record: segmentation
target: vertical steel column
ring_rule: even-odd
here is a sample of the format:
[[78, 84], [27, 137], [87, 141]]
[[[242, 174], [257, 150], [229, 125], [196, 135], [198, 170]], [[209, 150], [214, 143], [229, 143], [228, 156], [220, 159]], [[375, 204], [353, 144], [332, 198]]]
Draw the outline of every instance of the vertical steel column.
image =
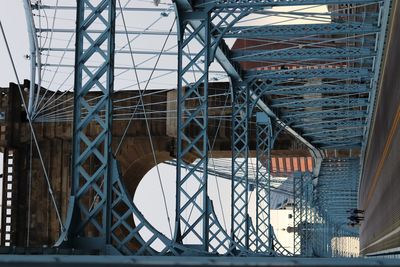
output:
[[249, 231], [248, 208], [248, 139], [249, 105], [249, 86], [245, 83], [233, 85], [232, 119], [232, 184], [231, 225], [232, 239], [245, 248], [249, 248]]
[[[208, 155], [208, 137], [207, 133], [208, 121], [208, 83], [210, 59], [210, 25], [208, 12], [198, 12], [194, 14], [190, 12], [180, 11], [178, 8], [178, 21], [179, 25], [178, 42], [178, 103], [177, 134], [177, 172], [176, 205], [176, 223], [175, 240], [180, 243], [194, 246], [202, 250], [208, 250], [208, 226], [209, 222], [207, 208], [207, 177]], [[195, 54], [190, 53], [191, 45], [200, 45], [200, 50]], [[192, 166], [187, 162], [194, 158], [198, 161]], [[199, 38], [199, 33], [203, 33], [206, 38]], [[194, 71], [201, 74], [196, 75]]]
[[308, 243], [310, 238], [309, 221], [310, 214], [311, 197], [310, 197], [312, 188], [311, 187], [311, 174], [307, 173], [295, 172], [293, 175], [293, 199], [294, 203], [293, 210], [294, 234], [294, 254], [297, 255], [307, 256], [309, 249]]
[[[69, 239], [75, 246], [83, 246], [87, 249], [93, 248], [104, 249], [106, 245], [111, 243], [110, 225], [111, 221], [111, 166], [112, 158], [111, 149], [112, 105], [113, 82], [115, 23], [115, 0], [104, 0], [100, 1], [86, 0], [78, 0], [77, 7], [75, 73], [74, 98], [74, 117], [72, 177], [71, 195], [72, 211], [73, 215], [69, 215], [72, 221], [67, 224]], [[99, 129], [98, 134], [94, 134], [90, 130], [93, 126]], [[89, 93], [95, 92], [99, 95], [95, 98], [89, 98]], [[91, 29], [101, 29], [100, 33], [94, 34]]]
[[301, 243], [304, 245], [304, 251], [302, 251], [302, 255], [307, 257], [312, 256], [312, 232], [311, 227], [313, 223], [313, 219], [312, 198], [312, 179], [311, 173], [306, 173], [304, 179], [304, 205], [305, 213], [304, 220], [302, 224], [303, 227], [302, 232], [302, 238], [304, 242]]
[[301, 225], [303, 217], [303, 208], [304, 210], [302, 197], [303, 195], [303, 180], [302, 173], [300, 172], [295, 172], [293, 175], [293, 200], [294, 204], [293, 209], [293, 219], [294, 225], [293, 223], [294, 231], [294, 255], [301, 255], [301, 230], [302, 226]]
[[256, 250], [258, 252], [269, 252], [272, 246], [272, 238], [270, 234], [270, 184], [271, 162], [272, 136], [272, 127], [270, 118], [264, 112], [258, 112], [256, 115], [256, 158], [257, 156], [256, 165], [256, 216], [256, 233], [257, 237]]

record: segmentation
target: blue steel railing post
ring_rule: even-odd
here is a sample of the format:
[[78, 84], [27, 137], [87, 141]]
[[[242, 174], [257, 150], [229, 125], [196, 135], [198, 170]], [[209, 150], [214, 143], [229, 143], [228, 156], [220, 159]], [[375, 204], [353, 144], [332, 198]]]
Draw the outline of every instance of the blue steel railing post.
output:
[[[175, 242], [185, 244], [206, 251], [208, 250], [208, 230], [207, 192], [207, 171], [198, 172], [200, 169], [207, 170], [208, 162], [208, 137], [207, 133], [208, 121], [208, 79], [209, 73], [208, 69], [211, 62], [210, 47], [210, 28], [209, 13], [205, 11], [195, 13], [182, 11], [177, 8], [178, 24], [178, 106], [177, 131], [177, 154], [176, 209]], [[200, 51], [194, 55], [190, 54], [190, 44], [200, 43], [201, 47]], [[205, 37], [201, 41], [197, 35], [200, 31], [205, 33]], [[191, 158], [197, 159], [197, 163], [193, 165], [188, 164]], [[199, 76], [193, 74], [194, 70], [200, 72]], [[198, 24], [189, 24], [189, 21], [196, 21]], [[191, 82], [193, 75], [195, 80]]]
[[267, 114], [258, 111], [256, 114], [256, 186], [256, 232], [257, 237], [256, 248], [256, 252], [269, 253], [272, 247], [272, 240], [270, 230], [270, 198], [271, 200], [270, 191], [271, 169], [271, 150], [273, 145], [272, 142], [272, 128], [271, 121]]
[[233, 85], [232, 118], [232, 172], [231, 221], [232, 239], [242, 246], [248, 248], [249, 244], [248, 195], [248, 156], [249, 150], [248, 143], [249, 109], [249, 86], [245, 83]]

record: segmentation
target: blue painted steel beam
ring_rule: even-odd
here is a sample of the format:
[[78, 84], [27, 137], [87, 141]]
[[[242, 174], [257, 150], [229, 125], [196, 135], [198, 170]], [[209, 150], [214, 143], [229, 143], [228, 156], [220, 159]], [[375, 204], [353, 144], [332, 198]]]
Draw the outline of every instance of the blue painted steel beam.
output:
[[311, 141], [311, 143], [318, 144], [324, 144], [341, 142], [356, 141], [362, 141], [362, 134], [355, 135], [351, 136], [340, 137], [342, 136], [334, 137], [332, 137], [320, 139], [315, 139]]
[[305, 60], [309, 61], [342, 58], [348, 58], [371, 57], [375, 55], [375, 54], [371, 49], [362, 47], [329, 47], [327, 48], [295, 48], [272, 50], [237, 50], [232, 52], [231, 57], [232, 60], [237, 62], [252, 61], [258, 62], [262, 61], [285, 60]]
[[[349, 192], [341, 191], [336, 191], [335, 187], [335, 191], [331, 190], [330, 192], [324, 191], [326, 192], [320, 192], [319, 197], [319, 199], [326, 203], [332, 202], [334, 205], [339, 203], [337, 202], [343, 202], [340, 204], [349, 204], [348, 201], [355, 200], [357, 200], [357, 191], [355, 190]], [[349, 177], [350, 180], [353, 177]]]
[[[353, 193], [357, 193], [357, 190], [353, 188], [345, 187], [342, 185], [349, 185], [351, 184], [356, 185], [356, 183], [346, 183], [345, 180], [343, 180], [339, 182], [341, 183], [331, 183], [327, 184], [324, 186], [319, 186], [318, 188], [319, 192], [326, 190], [326, 194], [323, 194], [328, 196], [331, 195], [348, 196], [352, 196]], [[347, 181], [354, 181], [353, 177], [346, 177], [347, 179]], [[338, 195], [337, 192], [340, 192]], [[331, 190], [334, 189], [336, 190]]]
[[[312, 128], [302, 128], [303, 130], [303, 136], [307, 137], [311, 137], [315, 135], [329, 134], [338, 133], [341, 131], [352, 129], [355, 131], [361, 131], [359, 130], [366, 126], [365, 125], [360, 123], [361, 124], [346, 127], [340, 128], [335, 128], [336, 127], [334, 122], [332, 122], [331, 125], [326, 125], [319, 128], [318, 127]], [[336, 129], [330, 129], [333, 128], [334, 128]]]
[[311, 141], [311, 143], [312, 143], [318, 147], [326, 149], [327, 146], [329, 146], [333, 149], [338, 149], [342, 147], [348, 147], [346, 148], [353, 147], [359, 147], [362, 141], [360, 138], [354, 138], [352, 139], [335, 140], [329, 141], [321, 141], [323, 140]]
[[335, 133], [341, 134], [340, 133], [340, 132], [345, 130], [352, 129], [356, 132], [359, 132], [363, 127], [359, 126], [361, 127], [351, 127], [340, 129], [319, 129], [319, 132], [317, 128], [315, 131], [311, 131], [305, 132], [302, 134], [306, 137], [310, 137], [312, 138], [314, 136], [321, 136], [325, 135], [325, 136], [334, 134]]
[[271, 152], [273, 145], [273, 130], [270, 118], [264, 113], [256, 113], [256, 139], [257, 143], [256, 152], [256, 179], [257, 183], [256, 192], [256, 231], [257, 236], [256, 243], [256, 251], [259, 252], [267, 253], [271, 252], [272, 246], [272, 239], [270, 225], [270, 214], [271, 192]]
[[241, 26], [233, 27], [223, 36], [226, 38], [243, 38], [241, 39], [250, 38], [259, 38], [288, 37], [295, 37], [313, 35], [327, 35], [350, 34], [370, 34], [377, 33], [380, 29], [377, 27], [369, 24], [349, 22], [350, 23], [340, 23], [318, 24], [283, 25], [254, 26]]
[[[326, 167], [324, 168], [325, 172], [320, 174], [319, 177], [321, 177], [321, 181], [318, 182], [318, 185], [321, 186], [329, 185], [337, 182], [343, 183], [343, 181], [352, 182], [354, 180], [350, 180], [345, 177], [349, 174], [356, 174], [358, 170], [348, 169], [352, 167], [352, 165], [348, 165], [344, 166], [340, 165], [342, 166], [334, 167]], [[330, 179], [332, 177], [336, 177], [334, 180]], [[348, 174], [346, 175], [341, 175], [343, 174]]]
[[[193, 28], [183, 19], [186, 14], [178, 10], [179, 25], [178, 52], [177, 125], [177, 151], [176, 196], [175, 241], [182, 244], [189, 245], [203, 251], [209, 251], [209, 214], [207, 200], [208, 172], [197, 172], [200, 168], [204, 170], [208, 170], [208, 136], [207, 132], [208, 124], [208, 87], [209, 73], [208, 69], [212, 59], [210, 55], [210, 34], [205, 34], [204, 39], [199, 42], [198, 36], [192, 32], [208, 32], [210, 24], [209, 17], [204, 13], [192, 19], [197, 21], [197, 28]], [[201, 46], [200, 52], [190, 56], [185, 52], [194, 44]], [[190, 165], [184, 160], [192, 155], [198, 159], [197, 165]], [[193, 70], [197, 70], [202, 74], [194, 77], [195, 81], [191, 82], [193, 75]], [[189, 128], [193, 130], [195, 134], [190, 134]], [[190, 186], [195, 187], [194, 191]]]
[[[350, 158], [344, 161], [333, 159], [326, 159], [322, 162], [320, 172], [318, 179], [318, 183], [316, 187], [316, 201], [321, 208], [322, 209], [326, 210], [328, 217], [336, 222], [346, 224], [348, 215], [346, 211], [349, 208], [355, 208], [357, 205], [357, 181], [359, 171], [358, 158]], [[340, 144], [332, 142], [324, 143], [320, 143], [322, 147], [333, 148], [360, 146], [360, 141], [345, 141]]]
[[345, 134], [343, 135], [339, 134], [335, 136], [336, 135], [325, 135], [327, 136], [320, 135], [316, 136], [312, 136], [313, 140], [311, 141], [316, 142], [321, 141], [325, 141], [329, 142], [337, 140], [342, 140], [346, 141], [349, 139], [357, 139], [362, 137], [362, 132], [358, 131], [351, 135], [352, 134]]
[[[329, 168], [325, 168], [325, 172], [320, 174], [320, 181], [318, 182], [318, 186], [322, 188], [328, 188], [331, 186], [343, 184], [343, 182], [346, 182], [350, 184], [357, 184], [354, 179], [347, 179], [350, 177], [354, 177], [358, 173], [357, 169], [353, 169], [352, 165], [347, 165], [349, 166], [341, 167]], [[336, 177], [333, 179], [331, 178]], [[351, 168], [351, 170], [348, 169]]]
[[[349, 164], [350, 165], [342, 165], [335, 167], [331, 167], [329, 166], [324, 168], [325, 172], [320, 174], [320, 177], [328, 178], [331, 177], [337, 177], [333, 180], [329, 179], [322, 180], [318, 183], [321, 187], [322, 186], [326, 184], [331, 184], [338, 181], [341, 183], [341, 180], [345, 180], [352, 181], [354, 180], [348, 180], [346, 175], [352, 175], [357, 173], [357, 169], [353, 169], [349, 170], [350, 169], [348, 168], [353, 166]], [[339, 176], [342, 174], [347, 174], [345, 175]]]
[[315, 119], [319, 119], [340, 118], [365, 118], [367, 117], [367, 113], [366, 111], [354, 110], [320, 110], [316, 111], [296, 111], [282, 112], [282, 118], [285, 119], [294, 121], [298, 121], [304, 119], [308, 119], [312, 118]]
[[321, 182], [318, 183], [318, 190], [321, 191], [325, 190], [329, 193], [327, 194], [331, 193], [330, 190], [334, 188], [341, 191], [346, 192], [357, 192], [357, 190], [355, 189], [348, 188], [344, 190], [345, 186], [344, 188], [343, 185], [357, 185], [357, 182], [356, 184], [355, 179], [351, 179], [354, 177], [346, 177], [346, 179], [336, 179], [341, 177], [336, 177], [333, 179], [332, 180], [336, 182], [325, 183], [327, 184], [322, 184], [322, 181], [325, 179], [321, 179]]
[[[327, 196], [325, 197], [320, 197], [320, 200], [326, 204], [331, 204], [337, 206], [349, 205], [353, 205], [355, 204], [350, 202], [353, 201], [357, 201], [357, 199], [356, 192], [352, 197], [348, 196], [339, 196], [339, 193], [343, 193], [342, 192], [338, 192], [338, 195], [336, 195], [334, 194], [329, 196], [327, 193], [321, 194]], [[340, 210], [340, 206], [339, 209], [337, 210]]]
[[[226, 72], [231, 79], [236, 82], [240, 82], [243, 81], [243, 71], [238, 63], [231, 60], [229, 55], [230, 51], [229, 47], [227, 46], [225, 42], [219, 42], [214, 49], [214, 55], [215, 59], [219, 62], [221, 66]], [[272, 118], [279, 121], [279, 123], [283, 125], [288, 133], [292, 135], [301, 142], [305, 144], [308, 148], [312, 150], [315, 155], [320, 155], [320, 153], [313, 145], [303, 138], [297, 133], [289, 126], [282, 121], [272, 111], [261, 99], [257, 99], [256, 105], [263, 111], [265, 112]], [[188, 0], [175, 0], [174, 2], [176, 5], [176, 9], [193, 14], [193, 10], [197, 8], [197, 4]], [[205, 31], [197, 31], [197, 37], [204, 42], [208, 37]], [[200, 9], [202, 10], [206, 9], [210, 10], [214, 7], [217, 2], [213, 1], [208, 7], [206, 3], [201, 4]], [[191, 25], [195, 29], [199, 27], [199, 22], [195, 20], [190, 20], [188, 19], [187, 23]], [[257, 4], [248, 2], [244, 5], [248, 5], [250, 7], [256, 7]], [[254, 94], [252, 90], [250, 90], [250, 94], [254, 100], [257, 94]], [[211, 36], [211, 41], [214, 42], [215, 38]]]
[[208, 6], [220, 9], [231, 8], [235, 8], [246, 7], [250, 6], [254, 8], [266, 7], [283, 6], [289, 6], [312, 5], [317, 5], [340, 4], [350, 4], [348, 3], [357, 4], [369, 4], [378, 3], [380, 0], [268, 0], [250, 1], [242, 0], [238, 1], [232, 0], [221, 0], [217, 1], [213, 0], [197, 0], [192, 2], [194, 6], [203, 7]]
[[300, 127], [310, 129], [320, 128], [333, 127], [347, 127], [362, 126], [366, 125], [366, 120], [354, 120], [354, 119], [350, 117], [350, 118], [338, 120], [310, 120], [302, 122], [292, 124], [293, 127]]
[[332, 175], [322, 175], [318, 176], [321, 178], [318, 182], [318, 189], [321, 190], [330, 190], [328, 189], [335, 187], [339, 187], [342, 191], [343, 187], [343, 183], [344, 184], [358, 185], [356, 179], [352, 179], [359, 173], [357, 172], [347, 172], [344, 170], [337, 170], [333, 169], [335, 170], [330, 170], [332, 173]]
[[316, 85], [305, 85], [283, 86], [278, 86], [274, 85], [270, 86], [266, 85], [262, 86], [264, 96], [265, 95], [293, 95], [314, 94], [339, 94], [344, 93], [342, 94], [355, 93], [369, 93], [369, 87], [365, 84], [344, 84], [340, 85], [324, 84], [318, 84]]
[[[70, 203], [70, 213], [66, 222], [68, 237], [76, 245], [82, 239], [93, 247], [104, 249], [107, 244], [111, 244], [111, 196], [111, 162], [113, 158], [111, 152], [112, 98], [114, 79], [114, 49], [115, 37], [114, 33], [115, 27], [115, 0], [104, 0], [100, 1], [78, 1], [77, 6], [76, 40], [74, 90], [74, 104], [72, 174], [71, 199], [74, 199], [74, 203]], [[86, 31], [96, 23], [100, 24], [103, 28], [102, 33], [98, 35], [91, 35]], [[96, 124], [99, 128], [99, 133], [95, 136], [88, 137], [89, 129]], [[96, 100], [89, 103], [87, 95], [96, 90], [99, 94]], [[88, 68], [97, 54], [100, 59], [95, 69]], [[89, 228], [95, 236], [85, 236]], [[88, 200], [95, 195], [97, 199], [91, 204]], [[91, 8], [87, 12], [83, 11], [86, 5]], [[72, 213], [74, 213], [75, 220], [72, 224]], [[99, 48], [107, 49], [106, 53]], [[87, 75], [88, 79], [83, 78]]]
[[277, 99], [272, 101], [271, 107], [276, 108], [292, 108], [315, 107], [359, 107], [368, 106], [369, 102], [368, 98], [314, 98], [312, 99], [289, 99], [281, 100]]
[[338, 131], [324, 133], [316, 134], [309, 135], [312, 136], [314, 138], [325, 138], [346, 137], [350, 137], [356, 135], [360, 136], [361, 134], [362, 136], [362, 128], [358, 129], [357, 131], [357, 129]]
[[242, 83], [244, 84], [234, 84], [234, 91], [232, 105], [232, 176], [238, 179], [232, 179], [231, 188], [231, 227], [232, 239], [245, 248], [249, 248], [250, 239], [249, 238], [250, 224], [248, 210], [248, 197], [249, 193], [248, 186], [249, 186], [248, 179], [249, 147], [249, 121], [250, 116], [249, 99], [249, 85]]
[[[322, 187], [329, 187], [336, 184], [340, 185], [344, 182], [353, 183], [357, 184], [356, 183], [354, 179], [348, 179], [348, 177], [353, 177], [358, 173], [356, 169], [354, 169], [353, 170], [352, 165], [348, 165], [348, 166], [341, 167], [329, 168], [325, 167], [325, 172], [320, 174], [319, 177], [322, 179], [318, 182], [318, 186]], [[335, 177], [335, 180], [330, 178]], [[348, 169], [352, 168], [351, 170]]]
[[357, 142], [344, 142], [332, 144], [321, 144], [317, 146], [321, 149], [348, 149], [357, 148], [357, 149], [361, 147], [361, 142], [355, 141]]
[[302, 69], [274, 70], [254, 70], [246, 71], [245, 78], [250, 80], [257, 79], [279, 79], [283, 80], [288, 79], [302, 79], [313, 78], [352, 79], [367, 79], [371, 77], [372, 73], [368, 69], [362, 68], [320, 68], [318, 69]]

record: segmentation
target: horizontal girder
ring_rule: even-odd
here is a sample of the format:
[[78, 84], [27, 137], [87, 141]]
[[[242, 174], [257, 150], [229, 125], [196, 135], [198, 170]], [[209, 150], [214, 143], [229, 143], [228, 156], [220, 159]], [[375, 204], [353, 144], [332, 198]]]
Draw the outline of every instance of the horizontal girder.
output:
[[319, 138], [343, 137], [353, 136], [355, 135], [359, 136], [363, 134], [363, 129], [364, 125], [358, 125], [360, 126], [350, 127], [332, 129], [322, 128], [309, 129], [309, 130], [305, 129], [304, 132], [304, 136], [314, 138], [314, 139]]
[[341, 84], [337, 85], [325, 84], [318, 84], [314, 85], [310, 85], [290, 86], [270, 86], [270, 90], [268, 85], [264, 86], [267, 87], [262, 91], [266, 95], [294, 95], [315, 94], [336, 94], [345, 93], [343, 94], [350, 93], [369, 93], [369, 86], [362, 84]]
[[284, 107], [289, 108], [316, 107], [335, 107], [339, 106], [344, 107], [355, 107], [368, 106], [369, 102], [368, 98], [314, 98], [312, 99], [305, 99], [297, 100], [293, 99], [285, 100], [273, 100], [271, 107], [276, 108], [280, 108]]
[[349, 23], [344, 23], [315, 24], [284, 25], [252, 26], [243, 26], [233, 27], [223, 36], [226, 38], [259, 38], [288, 37], [294, 37], [314, 35], [326, 35], [349, 34], [368, 34], [377, 33], [380, 29], [377, 27], [369, 24], [357, 23]]
[[368, 115], [366, 111], [360, 110], [321, 110], [317, 111], [305, 111], [297, 112], [293, 111], [287, 112], [282, 112], [282, 118], [288, 120], [298, 121], [304, 119], [325, 119], [334, 118], [338, 119], [343, 118], [366, 118]]
[[[117, 30], [116, 29], [115, 34], [127, 35], [125, 34], [132, 35], [158, 35], [165, 36], [170, 35], [174, 35], [178, 34], [176, 32], [160, 31], [154, 31], [148, 30], [144, 31], [138, 30], [137, 31], [133, 30]], [[65, 33], [74, 33], [75, 31], [74, 29], [58, 28], [53, 28], [55, 29], [49, 28], [43, 28], [39, 29], [36, 29], [37, 32], [44, 32]], [[90, 34], [97, 34], [102, 33], [102, 30], [88, 30], [87, 32]]]
[[193, 6], [203, 7], [209, 5], [215, 8], [224, 9], [224, 8], [241, 7], [252, 7], [257, 8], [263, 7], [286, 6], [312, 5], [317, 5], [340, 4], [350, 4], [348, 3], [357, 4], [363, 4], [376, 3], [380, 0], [238, 0], [240, 1], [232, 0], [222, 0], [218, 1], [210, 0], [197, 0], [193, 2]]
[[306, 48], [294, 49], [264, 50], [253, 50], [233, 51], [232, 54], [231, 59], [238, 62], [249, 61], [257, 61], [288, 60], [308, 60], [306, 61], [319, 60], [340, 58], [357, 57], [369, 57], [374, 55], [375, 53], [370, 50], [371, 49], [360, 47], [352, 47], [340, 48], [330, 47], [328, 48]]
[[318, 68], [314, 69], [305, 69], [271, 70], [254, 70], [246, 71], [245, 78], [250, 80], [255, 79], [291, 79], [295, 78], [299, 79], [314, 78], [328, 78], [347, 79], [351, 79], [370, 78], [372, 74], [370, 73], [368, 69], [362, 68]]
[[336, 140], [326, 141], [322, 139], [320, 140], [312, 141], [312, 143], [322, 145], [333, 145], [331, 146], [338, 145], [343, 145], [356, 144], [360, 144], [362, 140], [361, 138], [347, 138], [349, 139], [341, 140]]
[[[324, 169], [333, 172], [331, 173], [325, 173], [320, 175], [320, 177], [327, 177], [334, 176], [338, 178], [336, 179], [345, 178], [345, 175], [341, 175], [341, 173], [344, 174], [348, 174], [348, 173], [357, 171], [358, 170], [353, 170], [349, 171], [348, 169], [352, 166], [351, 164], [347, 164], [345, 165], [341, 164], [337, 166], [324, 166]], [[325, 179], [324, 181], [326, 181]]]
[[362, 136], [363, 132], [361, 129], [357, 131], [358, 130], [346, 130], [348, 129], [341, 131], [322, 133], [312, 135], [313, 138], [329, 138], [342, 137], [340, 138], [347, 137], [358, 136]]
[[[175, 51], [172, 51], [172, 49], [162, 51], [158, 50], [136, 50], [136, 49], [132, 51], [119, 49], [115, 51], [115, 54], [127, 54], [148, 55], [157, 55], [162, 54], [163, 56], [167, 55], [172, 56], [176, 56], [179, 54]], [[75, 50], [74, 48], [51, 47], [52, 48], [44, 47], [39, 49], [39, 51], [49, 52], [67, 52], [71, 53], [76, 51]], [[87, 50], [83, 50], [84, 53]], [[103, 50], [101, 51], [105, 52], [107, 51]]]
[[362, 141], [362, 136], [353, 136], [355, 137], [340, 138], [342, 137], [327, 139], [328, 138], [320, 139], [315, 139], [311, 140], [311, 144], [312, 143], [318, 146], [318, 147], [330, 145], [333, 146], [343, 146], [350, 143], [359, 145]]
[[[338, 191], [339, 190], [342, 192], [356, 191], [356, 189], [346, 188], [348, 189], [343, 189], [343, 184], [345, 183], [353, 185], [357, 184], [357, 181], [356, 181], [349, 176], [344, 179], [339, 179], [341, 180], [336, 179], [336, 175], [335, 178], [330, 179], [335, 181], [336, 182], [323, 183], [324, 180], [326, 180], [326, 179], [322, 179], [318, 181], [318, 187], [319, 191], [323, 191], [325, 190], [329, 191], [329, 189], [333, 188], [338, 187]], [[324, 176], [320, 176], [319, 178], [320, 178]]]
[[297, 123], [293, 123], [292, 126], [295, 127], [301, 127], [309, 129], [313, 129], [318, 128], [316, 129], [322, 128], [335, 126], [333, 127], [341, 127], [362, 126], [367, 122], [364, 120], [355, 120], [351, 118], [347, 118], [349, 119], [335, 120], [314, 120], [302, 121]]
[[333, 144], [318, 144], [318, 147], [321, 149], [346, 149], [357, 148], [357, 149], [361, 147], [361, 142], [357, 141], [355, 142], [340, 142]]

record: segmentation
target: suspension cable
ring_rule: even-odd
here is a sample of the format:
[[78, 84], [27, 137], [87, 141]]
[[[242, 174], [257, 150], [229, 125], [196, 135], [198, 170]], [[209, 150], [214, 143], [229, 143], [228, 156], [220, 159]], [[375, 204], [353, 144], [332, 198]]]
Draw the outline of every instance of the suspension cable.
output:
[[[35, 131], [33, 127], [32, 121], [29, 115], [27, 117], [27, 118], [31, 131], [32, 136], [34, 141], [43, 170], [43, 171], [48, 188], [48, 191], [50, 195], [53, 205], [55, 209], [56, 215], [59, 222], [62, 233], [65, 230], [60, 214], [55, 198], [49, 176], [45, 166], [43, 158], [37, 139]], [[9, 58], [11, 62], [14, 74], [17, 81], [17, 84], [23, 107], [26, 113], [29, 114], [20, 83], [19, 77], [16, 68], [9, 46], [3, 27], [0, 20], [0, 27], [3, 37], [7, 50]]]
[[[161, 188], [165, 211], [166, 211], [167, 219], [171, 236], [172, 239], [173, 233], [171, 224], [171, 220], [169, 214], [166, 199], [165, 191], [163, 185], [154, 147], [149, 124], [147, 117], [146, 111], [144, 105], [143, 97], [142, 93], [146, 90], [150, 82], [150, 80], [155, 71], [161, 57], [163, 51], [171, 34], [173, 28], [175, 24], [176, 19], [175, 17], [174, 21], [164, 42], [158, 57], [152, 70], [150, 74], [149, 79], [142, 92], [140, 86], [139, 79], [133, 54], [132, 49], [131, 43], [129, 39], [124, 13], [122, 9], [120, 0], [118, 0], [118, 4], [121, 9], [121, 16], [123, 23], [125, 31], [125, 35], [127, 39], [127, 44], [129, 48], [132, 63], [134, 71], [135, 77], [138, 83], [139, 91], [140, 103], [142, 103], [143, 111], [145, 119], [146, 127], [152, 152], [154, 163], [157, 171], [159, 183]], [[128, 123], [125, 129], [124, 134], [117, 148], [116, 155], [126, 135], [127, 131], [131, 124], [133, 117], [134, 113], [133, 111], [131, 118]]]

